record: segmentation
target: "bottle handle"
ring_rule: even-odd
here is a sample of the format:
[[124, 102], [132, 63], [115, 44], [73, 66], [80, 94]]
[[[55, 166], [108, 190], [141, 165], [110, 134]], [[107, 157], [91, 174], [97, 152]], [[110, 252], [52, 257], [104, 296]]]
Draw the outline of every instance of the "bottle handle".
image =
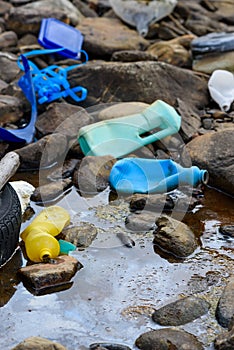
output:
[[144, 137], [142, 137], [139, 135], [140, 138], [143, 143], [144, 146], [148, 144], [152, 143], [156, 141], [166, 137], [170, 134], [169, 132], [170, 128], [168, 128], [158, 131], [151, 135]]

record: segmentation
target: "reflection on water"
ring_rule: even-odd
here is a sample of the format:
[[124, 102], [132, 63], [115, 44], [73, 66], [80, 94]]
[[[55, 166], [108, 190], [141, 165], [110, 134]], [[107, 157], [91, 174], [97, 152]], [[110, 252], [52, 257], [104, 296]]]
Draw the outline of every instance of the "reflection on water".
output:
[[[8, 269], [0, 271], [4, 286], [0, 293], [2, 298], [0, 320], [2, 326], [1, 349], [8, 350], [28, 336], [39, 336], [58, 341], [70, 350], [87, 348], [91, 344], [97, 342], [108, 342], [125, 344], [133, 348], [135, 339], [142, 333], [160, 327], [150, 319], [150, 310], [160, 307], [181, 297], [197, 293], [204, 295], [211, 302], [216, 303], [225, 283], [225, 279], [232, 270], [233, 248], [233, 239], [224, 237], [218, 230], [220, 224], [233, 224], [233, 199], [208, 188], [205, 191], [204, 205], [197, 211], [186, 215], [184, 220], [194, 231], [201, 240], [201, 246], [189, 257], [179, 262], [170, 262], [154, 252], [152, 231], [145, 234], [131, 232], [130, 234], [135, 243], [134, 248], [126, 248], [115, 235], [117, 228], [124, 225], [124, 219], [127, 214], [127, 207], [119, 208], [108, 204], [109, 189], [95, 198], [81, 198], [75, 188], [58, 203], [69, 210], [75, 222], [85, 221], [93, 223], [98, 227], [98, 236], [91, 246], [83, 251], [75, 251], [70, 254], [76, 258], [85, 266], [74, 276], [72, 287], [66, 290], [41, 296], [32, 295], [16, 278], [16, 270], [25, 261], [17, 251], [18, 263], [12, 259]], [[182, 328], [196, 335], [204, 344], [206, 350], [211, 349], [210, 344], [220, 329], [211, 312], [201, 318]], [[102, 219], [97, 215], [98, 205], [101, 205], [101, 213], [105, 212], [109, 220]], [[37, 212], [43, 209], [32, 203], [33, 209]], [[29, 221], [24, 223], [22, 229]]]

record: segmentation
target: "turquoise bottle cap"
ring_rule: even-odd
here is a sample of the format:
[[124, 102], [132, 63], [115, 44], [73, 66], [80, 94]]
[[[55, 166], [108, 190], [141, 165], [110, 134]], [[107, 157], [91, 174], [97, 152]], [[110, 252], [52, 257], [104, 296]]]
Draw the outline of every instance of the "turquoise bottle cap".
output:
[[60, 254], [67, 255], [68, 255], [70, 251], [72, 251], [76, 250], [76, 246], [70, 242], [60, 239], [58, 242], [59, 242], [60, 248]]

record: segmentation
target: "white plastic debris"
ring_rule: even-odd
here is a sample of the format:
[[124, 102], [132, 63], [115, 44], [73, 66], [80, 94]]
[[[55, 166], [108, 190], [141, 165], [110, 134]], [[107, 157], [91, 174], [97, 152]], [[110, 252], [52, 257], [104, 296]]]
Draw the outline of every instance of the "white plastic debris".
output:
[[150, 24], [158, 21], [172, 13], [177, 3], [177, 0], [110, 0], [110, 3], [115, 13], [125, 22], [132, 26], [136, 27], [140, 35], [146, 36], [148, 32], [148, 28]]
[[231, 105], [234, 100], [234, 76], [231, 72], [224, 70], [215, 70], [212, 74], [208, 82], [208, 86], [210, 94], [212, 98], [220, 107], [222, 111], [227, 112], [229, 111]]
[[10, 185], [13, 187], [17, 194], [19, 198], [21, 206], [22, 214], [22, 216], [30, 202], [30, 198], [35, 189], [35, 187], [29, 183], [25, 181], [20, 180], [18, 181], [14, 181], [10, 182]]

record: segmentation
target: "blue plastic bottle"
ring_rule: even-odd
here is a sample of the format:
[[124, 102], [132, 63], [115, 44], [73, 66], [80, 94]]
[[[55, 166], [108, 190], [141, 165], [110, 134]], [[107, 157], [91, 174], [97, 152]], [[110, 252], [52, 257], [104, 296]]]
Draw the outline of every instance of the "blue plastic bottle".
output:
[[189, 168], [185, 168], [171, 160], [146, 159], [136, 158], [125, 158], [116, 162], [112, 169], [109, 177], [109, 181], [112, 188], [118, 192], [129, 193], [163, 193], [171, 191], [175, 189], [180, 185], [186, 184], [195, 187], [199, 184], [208, 182], [208, 172], [205, 170], [200, 170], [196, 165]]

